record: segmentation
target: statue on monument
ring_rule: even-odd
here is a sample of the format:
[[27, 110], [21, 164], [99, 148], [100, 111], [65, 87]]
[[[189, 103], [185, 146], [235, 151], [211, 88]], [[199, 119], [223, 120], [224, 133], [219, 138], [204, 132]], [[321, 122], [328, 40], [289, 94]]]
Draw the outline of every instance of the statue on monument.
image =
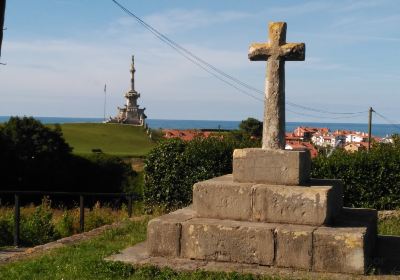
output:
[[134, 75], [136, 71], [134, 64], [134, 56], [132, 56], [132, 60], [130, 72], [131, 74], [130, 87], [129, 91], [125, 93], [126, 103], [124, 107], [118, 107], [118, 115], [114, 118], [110, 118], [109, 123], [118, 123], [135, 125], [144, 126], [145, 124], [145, 120], [147, 117], [144, 112], [146, 108], [139, 108], [139, 105], [137, 103], [138, 98], [140, 98], [140, 94], [135, 89], [135, 82]]

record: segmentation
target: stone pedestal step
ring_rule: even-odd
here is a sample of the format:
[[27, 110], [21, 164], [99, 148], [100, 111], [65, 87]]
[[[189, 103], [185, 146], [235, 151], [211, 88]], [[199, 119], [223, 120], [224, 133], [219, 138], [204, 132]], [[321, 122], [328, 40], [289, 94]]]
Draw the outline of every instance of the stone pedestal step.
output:
[[236, 149], [233, 154], [233, 177], [235, 182], [250, 183], [260, 183], [282, 185], [298, 185], [307, 183], [310, 177], [311, 159], [309, 151], [270, 150], [257, 148], [247, 148], [245, 149]]
[[[192, 209], [185, 209], [180, 212], [163, 216], [149, 222], [148, 231], [148, 248], [150, 256], [176, 257], [209, 261], [221, 261], [275, 266], [280, 267], [295, 268], [316, 271], [363, 274], [366, 270], [373, 250], [375, 235], [371, 234], [376, 226], [376, 211], [369, 211], [361, 209], [345, 209], [347, 221], [337, 220], [335, 227], [324, 227], [239, 221], [198, 218]], [[352, 217], [363, 217], [357, 225], [348, 223]]]
[[206, 218], [226, 219], [246, 221], [256, 221], [274, 223], [287, 223], [294, 224], [313, 225], [317, 226], [330, 224], [339, 213], [343, 205], [343, 193], [341, 180], [331, 180], [311, 179], [307, 185], [303, 186], [293, 186], [273, 185], [235, 182], [231, 174], [194, 184], [193, 192], [193, 207], [199, 217]]

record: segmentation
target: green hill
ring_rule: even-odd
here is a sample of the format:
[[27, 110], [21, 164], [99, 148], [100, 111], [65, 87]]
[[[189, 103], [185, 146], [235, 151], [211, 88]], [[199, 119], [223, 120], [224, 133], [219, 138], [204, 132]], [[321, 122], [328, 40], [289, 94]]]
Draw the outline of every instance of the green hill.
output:
[[138, 127], [126, 125], [114, 124], [92, 123], [71, 123], [67, 124], [61, 124], [62, 131], [65, 139], [73, 148], [73, 152], [77, 154], [87, 154], [92, 153], [92, 149], [101, 149], [103, 153], [120, 156], [144, 156], [154, 147], [155, 143], [149, 139], [143, 127]]

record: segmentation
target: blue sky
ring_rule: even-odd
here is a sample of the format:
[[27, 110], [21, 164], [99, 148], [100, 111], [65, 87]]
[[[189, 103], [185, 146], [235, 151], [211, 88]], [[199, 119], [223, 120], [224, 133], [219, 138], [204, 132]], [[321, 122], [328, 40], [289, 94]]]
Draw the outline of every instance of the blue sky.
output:
[[[262, 119], [263, 104], [225, 85], [183, 58], [121, 11], [111, 0], [8, 0], [7, 5], [2, 60], [8, 66], [0, 66], [0, 115], [23, 115], [79, 117], [103, 117], [103, 86], [108, 83], [107, 115], [115, 115], [117, 106], [123, 105], [123, 93], [128, 89], [130, 56], [135, 53], [137, 71], [135, 88], [143, 95], [138, 102], [145, 107], [149, 118], [173, 119], [240, 120], [250, 116]], [[317, 109], [339, 112], [352, 112], [365, 111], [371, 106], [394, 121], [399, 122], [400, 86], [400, 4], [398, 0], [321, 1], [211, 0], [194, 1], [172, 0], [156, 0], [146, 1], [118, 0], [126, 7], [172, 39], [222, 70], [263, 91], [266, 64], [262, 62], [250, 62], [247, 57], [249, 43], [267, 41], [267, 22], [272, 21], [286, 21], [288, 25], [287, 42], [306, 42], [306, 61], [286, 63], [286, 100]], [[367, 122], [367, 113], [348, 119], [332, 119], [331, 116], [287, 106], [289, 110], [314, 116], [312, 117], [287, 112], [287, 121], [356, 122]]]

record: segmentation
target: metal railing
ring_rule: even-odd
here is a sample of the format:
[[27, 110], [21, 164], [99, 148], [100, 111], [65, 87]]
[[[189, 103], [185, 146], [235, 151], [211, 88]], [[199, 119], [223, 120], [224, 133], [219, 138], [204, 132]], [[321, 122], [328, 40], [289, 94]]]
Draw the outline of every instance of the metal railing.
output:
[[37, 191], [0, 191], [0, 195], [14, 195], [14, 230], [13, 234], [14, 242], [14, 246], [18, 247], [20, 243], [20, 200], [21, 196], [29, 195], [46, 196], [72, 196], [79, 197], [79, 203], [80, 213], [79, 217], [80, 223], [80, 228], [79, 232], [84, 232], [84, 223], [85, 219], [84, 206], [85, 197], [102, 197], [121, 198], [125, 198], [127, 201], [127, 209], [129, 218], [133, 217], [132, 216], [133, 202], [137, 200], [137, 195], [133, 194], [123, 193], [101, 193], [79, 192], [59, 192]]

